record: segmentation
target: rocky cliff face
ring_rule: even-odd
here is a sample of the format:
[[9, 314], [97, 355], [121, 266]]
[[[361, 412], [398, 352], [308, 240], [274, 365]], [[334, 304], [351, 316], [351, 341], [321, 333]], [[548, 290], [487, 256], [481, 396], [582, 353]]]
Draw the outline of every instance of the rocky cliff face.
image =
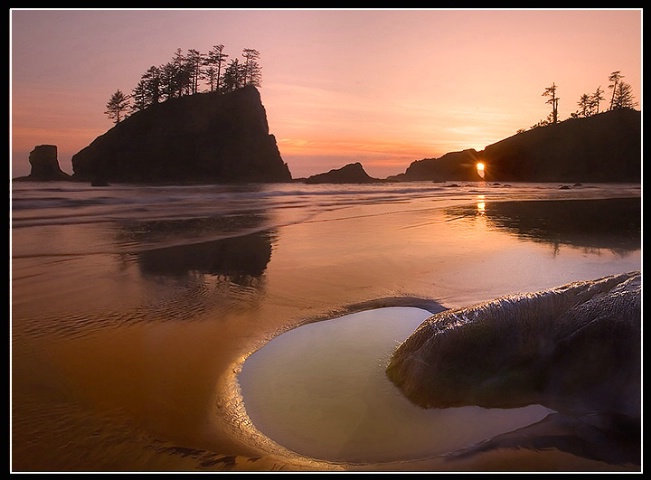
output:
[[576, 282], [543, 291], [504, 297], [469, 307], [441, 312], [425, 320], [413, 334], [396, 349], [387, 368], [388, 376], [412, 402], [426, 408], [440, 408], [467, 405], [477, 405], [485, 407], [509, 408], [538, 403], [559, 411], [584, 414], [596, 412], [621, 415], [639, 420], [641, 411], [641, 273], [637, 271], [588, 281]]
[[228, 94], [205, 93], [169, 100], [136, 113], [119, 123], [72, 157], [73, 178], [86, 181], [147, 183], [151, 182], [176, 183], [194, 182], [209, 183], [264, 182], [283, 182], [291, 180], [291, 175], [278, 150], [274, 136], [270, 135], [266, 115], [258, 90], [252, 85]]

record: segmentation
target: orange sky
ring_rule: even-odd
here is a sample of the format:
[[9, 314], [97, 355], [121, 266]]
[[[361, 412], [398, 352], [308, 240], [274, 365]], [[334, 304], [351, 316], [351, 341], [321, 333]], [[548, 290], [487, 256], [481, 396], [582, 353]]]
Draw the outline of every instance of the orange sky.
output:
[[642, 109], [642, 9], [482, 10], [415, 9], [365, 10], [270, 9], [264, 10], [134, 10], [14, 9], [10, 11], [11, 51], [11, 178], [29, 173], [28, 153], [39, 144], [57, 144], [61, 169], [72, 174], [71, 157], [113, 126], [104, 113], [107, 100], [118, 89], [129, 94], [148, 68], [169, 62], [177, 49], [206, 52], [219, 43], [232, 60], [246, 48], [259, 50], [262, 69], [261, 95], [272, 133], [294, 178], [320, 173], [359, 160], [370, 175], [382, 178], [405, 171], [410, 162], [468, 148], [481, 149], [545, 119], [551, 110], [542, 94], [553, 82], [558, 86], [560, 120], [576, 111], [580, 96], [601, 87], [608, 98], [609, 73], [620, 70]]

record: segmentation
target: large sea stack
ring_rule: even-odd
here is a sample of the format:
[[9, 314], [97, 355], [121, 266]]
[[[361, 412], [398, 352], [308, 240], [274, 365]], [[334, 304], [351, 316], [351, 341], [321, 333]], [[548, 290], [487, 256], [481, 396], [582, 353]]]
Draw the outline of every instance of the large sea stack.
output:
[[290, 171], [282, 159], [274, 136], [270, 134], [265, 110], [258, 90], [252, 85], [227, 94], [203, 93], [177, 98], [153, 105], [126, 118], [72, 157], [73, 175], [75, 179], [87, 181], [142, 183], [214, 183], [281, 182], [291, 181]]

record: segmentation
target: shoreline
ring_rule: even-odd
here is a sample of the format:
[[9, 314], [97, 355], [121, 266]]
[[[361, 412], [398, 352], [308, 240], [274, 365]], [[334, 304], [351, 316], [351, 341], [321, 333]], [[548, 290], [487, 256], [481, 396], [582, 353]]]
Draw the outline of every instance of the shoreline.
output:
[[[529, 465], [541, 470], [632, 471], [637, 467], [605, 464], [558, 452], [494, 451], [451, 461], [446, 457], [380, 464], [351, 465], [318, 461], [290, 455], [241, 430], [249, 421], [239, 410], [237, 372], [246, 358], [276, 336], [297, 327], [357, 311], [386, 306], [457, 308], [511, 293], [532, 291], [641, 267], [639, 234], [627, 232], [614, 242], [594, 231], [582, 245], [574, 235], [560, 238], [569, 242], [540, 241], [540, 237], [518, 234], [516, 224], [493, 221], [513, 212], [491, 211], [495, 198], [482, 191], [457, 191], [442, 198], [425, 196], [439, 191], [413, 189], [385, 196], [390, 199], [365, 198], [358, 192], [346, 199], [315, 187], [293, 193], [272, 189], [265, 202], [241, 195], [224, 215], [236, 216], [265, 203], [265, 220], [274, 226], [262, 245], [246, 243], [246, 253], [272, 251], [263, 271], [237, 259], [237, 250], [228, 250], [225, 243], [206, 239], [223, 232], [224, 223], [197, 223], [197, 230], [189, 230], [181, 211], [202, 212], [201, 205], [224, 209], [219, 197], [195, 205], [181, 197], [177, 213], [165, 202], [168, 219], [154, 222], [150, 211], [136, 212], [133, 199], [142, 202], [141, 192], [121, 189], [114, 200], [82, 199], [96, 218], [115, 218], [112, 222], [62, 223], [56, 219], [71, 214], [62, 207], [40, 213], [40, 223], [31, 227], [30, 209], [13, 218], [28, 224], [13, 230], [12, 275], [12, 421], [13, 467], [23, 471], [114, 470], [116, 465], [134, 471], [400, 471], [479, 471], [512, 465], [514, 472]], [[166, 269], [166, 259], [140, 254], [174, 240], [175, 245], [203, 242], [212, 248], [197, 265], [192, 248], [175, 250]], [[587, 188], [549, 193], [593, 196], [605, 193]], [[156, 199], [167, 200], [167, 190], [155, 189]], [[521, 190], [523, 196], [533, 196], [541, 190]], [[153, 205], [148, 196], [143, 208]]]

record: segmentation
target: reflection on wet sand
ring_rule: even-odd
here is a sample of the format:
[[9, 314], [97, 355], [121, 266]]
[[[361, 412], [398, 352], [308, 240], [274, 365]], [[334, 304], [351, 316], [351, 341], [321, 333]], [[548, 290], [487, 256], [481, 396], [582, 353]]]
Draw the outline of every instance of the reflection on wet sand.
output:
[[480, 194], [475, 205], [456, 206], [446, 209], [445, 213], [448, 219], [465, 219], [486, 218], [489, 226], [498, 229], [504, 230], [519, 237], [550, 244], [557, 248], [561, 244], [585, 248], [608, 249], [617, 252], [626, 252], [639, 249], [641, 241], [641, 198], [628, 198], [581, 200], [550, 200], [515, 202], [489, 202]]
[[[389, 454], [373, 464], [327, 462], [288, 453], [252, 433], [236, 380], [243, 361], [273, 338], [302, 325], [379, 307], [416, 307], [434, 311], [468, 305], [514, 291], [529, 292], [575, 280], [640, 269], [640, 249], [621, 255], [595, 249], [581, 252], [568, 247], [566, 255], [550, 256], [548, 244], [537, 241], [532, 233], [522, 242], [515, 232], [497, 224], [495, 199], [526, 201], [570, 195], [592, 197], [636, 194], [639, 202], [639, 186], [607, 186], [563, 191], [545, 186], [484, 187], [476, 185], [446, 188], [428, 183], [408, 185], [338, 186], [277, 185], [238, 190], [226, 186], [150, 187], [120, 186], [99, 190], [72, 184], [55, 188], [14, 187], [13, 194], [23, 201], [14, 205], [12, 229], [12, 459], [14, 471], [150, 471], [157, 472], [357, 470], [414, 471], [560, 471], [593, 471], [638, 470], [638, 466], [605, 463], [541, 444], [552, 436], [531, 440], [541, 449], [498, 447], [460, 458]], [[446, 207], [470, 203], [460, 220], [446, 221]], [[352, 418], [392, 435], [396, 432], [368, 416]], [[360, 354], [360, 343], [379, 329], [368, 327], [351, 349]], [[477, 193], [484, 193], [484, 215], [477, 213]], [[324, 353], [337, 357], [342, 349], [336, 344]], [[360, 408], [359, 399], [352, 398], [345, 407]]]
[[272, 247], [269, 232], [259, 232], [252, 234], [191, 244], [177, 245], [138, 252], [138, 261], [141, 271], [147, 275], [160, 275], [183, 276], [195, 273], [229, 277], [231, 281], [240, 284], [249, 284], [252, 277], [260, 277], [263, 273], [271, 258]]
[[265, 228], [265, 223], [268, 219], [266, 214], [255, 212], [232, 215], [220, 215], [198, 218], [154, 220], [121, 223], [116, 236], [121, 244], [127, 248], [131, 245], [151, 245], [151, 247], [139, 249], [135, 254], [136, 261], [142, 274], [146, 277], [183, 277], [209, 275], [223, 278], [239, 285], [252, 285], [255, 279], [262, 276], [271, 258], [272, 243], [275, 233]]
[[258, 231], [264, 229], [268, 217], [265, 213], [255, 212], [238, 212], [237, 214], [219, 215], [212, 215], [204, 217], [153, 219], [144, 219], [136, 221], [124, 221], [120, 223], [116, 235], [116, 240], [123, 244], [149, 244], [161, 242], [168, 242], [175, 239], [187, 241], [198, 238], [204, 238], [212, 235], [221, 236], [240, 233], [247, 230], [254, 230]]

